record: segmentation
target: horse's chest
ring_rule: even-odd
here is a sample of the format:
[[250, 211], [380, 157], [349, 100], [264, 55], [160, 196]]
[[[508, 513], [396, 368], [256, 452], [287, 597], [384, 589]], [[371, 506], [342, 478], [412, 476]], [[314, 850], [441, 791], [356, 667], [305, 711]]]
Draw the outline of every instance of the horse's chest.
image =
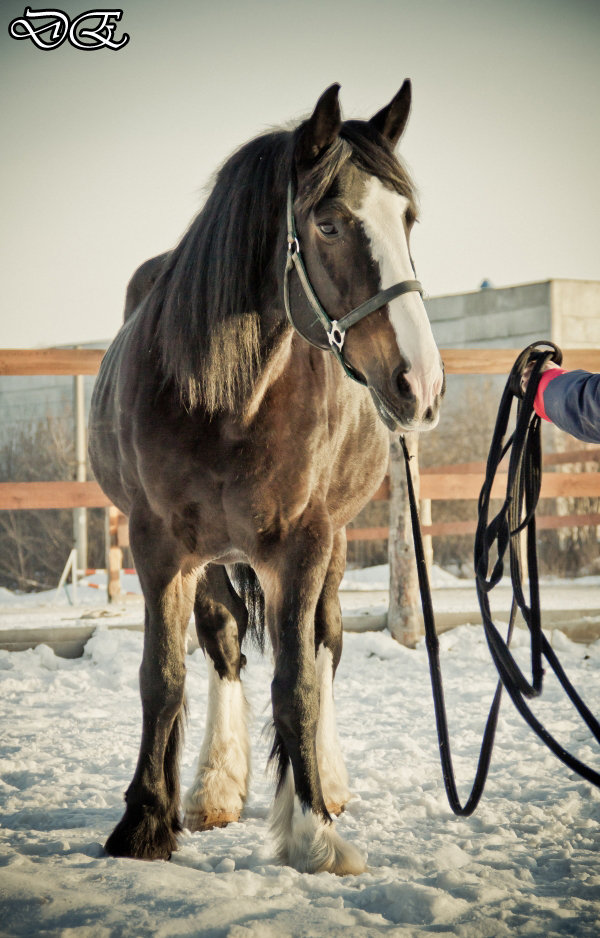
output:
[[324, 421], [309, 432], [300, 424], [293, 425], [293, 421], [281, 432], [263, 437], [260, 444], [238, 454], [237, 470], [226, 490], [226, 513], [250, 525], [260, 538], [285, 537], [309, 507], [319, 504], [326, 507], [335, 529], [354, 518], [381, 483], [387, 467], [389, 445], [387, 430], [368, 411], [350, 420]]

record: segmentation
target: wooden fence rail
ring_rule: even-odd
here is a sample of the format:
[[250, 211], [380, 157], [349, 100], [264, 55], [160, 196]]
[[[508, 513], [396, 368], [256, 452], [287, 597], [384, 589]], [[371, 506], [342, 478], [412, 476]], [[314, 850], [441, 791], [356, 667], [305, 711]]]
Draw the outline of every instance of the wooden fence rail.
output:
[[[96, 375], [105, 349], [76, 349], [47, 348], [43, 349], [0, 349], [0, 375]], [[447, 374], [508, 374], [521, 349], [445, 349], [440, 350]], [[580, 368], [591, 371], [600, 371], [600, 350], [590, 349], [563, 349], [565, 369]]]
[[[0, 510], [55, 509], [82, 507], [107, 507], [111, 504], [96, 482], [58, 482], [0, 483]], [[44, 349], [0, 349], [0, 375], [96, 375], [105, 349], [70, 349], [48, 348]], [[476, 499], [479, 495], [485, 470], [484, 462], [467, 463], [421, 469], [421, 499], [440, 500]], [[479, 349], [459, 350], [441, 350], [447, 374], [507, 374], [520, 351], [516, 349]], [[600, 497], [600, 473], [591, 472], [545, 473], [542, 484], [541, 498], [572, 497]], [[564, 350], [564, 367], [600, 371], [600, 349]], [[550, 516], [538, 519], [538, 527], [543, 528], [600, 524], [600, 515], [594, 513], [585, 515]], [[578, 450], [570, 452], [545, 455], [544, 465], [600, 462], [600, 450]], [[476, 529], [474, 520], [424, 525], [423, 532], [434, 536], [472, 532]], [[366, 540], [387, 538], [389, 529], [383, 527], [362, 529], [348, 528], [348, 540]], [[506, 486], [506, 476], [499, 474], [492, 494], [500, 498]], [[389, 478], [375, 494], [374, 499], [389, 499]]]
[[[55, 482], [16, 482], [0, 483], [0, 510], [21, 510], [60, 509], [79, 507], [108, 507], [111, 503], [98, 484], [92, 481], [84, 482], [59, 481]], [[428, 473], [421, 476], [421, 498], [433, 500], [470, 500], [478, 498], [483, 480], [483, 474], [442, 473]], [[582, 472], [578, 473], [547, 473], [542, 480], [541, 498], [572, 497], [600, 497], [600, 473]], [[501, 498], [506, 489], [506, 474], [498, 474], [492, 492], [492, 497]], [[383, 484], [372, 500], [384, 500], [389, 489], [389, 482]]]
[[51, 509], [107, 507], [112, 504], [95, 481], [80, 482], [70, 481], [54, 481], [48, 482], [0, 483], [0, 510], [30, 510]]

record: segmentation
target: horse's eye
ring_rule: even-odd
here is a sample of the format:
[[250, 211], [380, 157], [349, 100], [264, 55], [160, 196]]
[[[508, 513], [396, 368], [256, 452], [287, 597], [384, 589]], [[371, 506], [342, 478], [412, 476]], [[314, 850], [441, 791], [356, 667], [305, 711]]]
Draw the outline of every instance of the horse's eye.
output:
[[318, 223], [318, 228], [324, 235], [329, 236], [333, 236], [337, 235], [338, 231], [336, 227], [333, 223], [328, 222]]

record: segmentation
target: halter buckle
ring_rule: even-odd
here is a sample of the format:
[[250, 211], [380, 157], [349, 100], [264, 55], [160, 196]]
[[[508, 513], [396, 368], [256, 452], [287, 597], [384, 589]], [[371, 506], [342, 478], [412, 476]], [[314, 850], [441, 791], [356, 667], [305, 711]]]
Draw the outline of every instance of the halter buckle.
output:
[[341, 330], [337, 321], [332, 321], [330, 330], [327, 334], [329, 342], [331, 346], [337, 348], [338, 351], [341, 351], [344, 344], [345, 336], [345, 331]]
[[294, 238], [288, 236], [288, 240], [287, 245], [288, 255], [292, 256], [300, 253], [300, 247], [299, 242], [297, 237], [292, 237]]

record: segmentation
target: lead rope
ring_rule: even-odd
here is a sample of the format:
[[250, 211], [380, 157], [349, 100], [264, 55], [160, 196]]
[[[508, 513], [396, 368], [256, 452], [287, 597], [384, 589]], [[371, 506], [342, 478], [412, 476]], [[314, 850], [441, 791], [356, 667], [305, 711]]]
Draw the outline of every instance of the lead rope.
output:
[[[419, 583], [444, 785], [452, 812], [460, 816], [469, 816], [476, 808], [484, 789], [491, 759], [503, 686], [530, 727], [559, 759], [589, 782], [600, 788], [600, 774], [565, 750], [535, 717], [524, 698], [540, 696], [543, 684], [542, 655], [551, 666], [563, 688], [596, 740], [600, 743], [600, 725], [571, 684], [541, 628], [536, 542], [535, 513], [541, 486], [541, 443], [540, 420], [534, 412], [533, 404], [543, 365], [549, 360], [561, 363], [562, 353], [553, 343], [537, 342], [527, 347], [518, 357], [512, 369], [503, 394], [488, 456], [485, 479], [479, 498], [479, 516], [474, 548], [476, 587], [487, 643], [500, 677], [486, 723], [475, 779], [467, 802], [462, 807], [458, 794], [453, 767], [433, 607], [407, 446], [404, 437], [400, 437], [405, 462], [409, 503]], [[508, 548], [513, 596], [507, 636], [504, 640], [492, 620], [488, 595], [503, 577], [505, 552]], [[509, 649], [518, 607], [531, 634], [531, 683], [526, 679]], [[498, 514], [488, 523], [491, 490], [499, 464], [510, 449], [506, 499]], [[508, 442], [503, 443], [514, 399], [520, 397], [520, 380], [526, 364], [533, 359], [534, 365], [524, 398], [518, 401], [516, 427]], [[529, 574], [529, 605], [524, 596], [519, 534], [527, 529], [527, 554]], [[488, 580], [490, 552], [494, 546], [498, 555]], [[541, 352], [541, 345], [552, 348]]]

